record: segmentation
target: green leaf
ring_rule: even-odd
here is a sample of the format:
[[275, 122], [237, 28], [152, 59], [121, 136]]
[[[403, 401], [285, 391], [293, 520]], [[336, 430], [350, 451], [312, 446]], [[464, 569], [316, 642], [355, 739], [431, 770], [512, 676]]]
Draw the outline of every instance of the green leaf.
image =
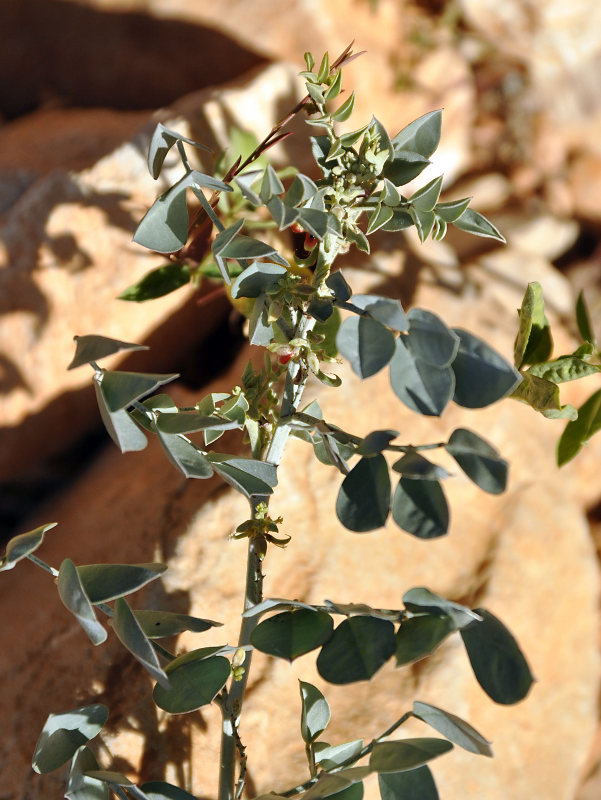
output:
[[389, 222], [393, 215], [393, 209], [385, 205], [379, 204], [374, 210], [370, 217], [369, 216], [366, 232], [369, 235], [375, 232]]
[[435, 738], [412, 738], [398, 741], [379, 742], [374, 745], [369, 762], [371, 769], [380, 773], [396, 773], [415, 769], [435, 758], [453, 749], [453, 745], [447, 740]]
[[440, 141], [441, 131], [442, 110], [439, 109], [422, 115], [404, 128], [396, 135], [392, 141], [395, 150], [408, 150], [419, 154], [425, 158], [429, 158], [436, 150]]
[[355, 93], [353, 90], [350, 95], [339, 107], [336, 111], [331, 114], [332, 121], [340, 122], [344, 122], [350, 117], [353, 111], [355, 102]]
[[301, 608], [311, 610], [315, 610], [313, 606], [307, 604], [300, 601], [291, 600], [280, 598], [267, 598], [261, 602], [252, 606], [241, 615], [245, 618], [248, 618], [261, 615], [271, 610], [275, 610]]
[[459, 349], [452, 365], [456, 381], [454, 400], [458, 405], [469, 408], [481, 408], [489, 405], [510, 394], [518, 385], [522, 378], [512, 365], [488, 344], [473, 334], [459, 328], [453, 329], [460, 339]]
[[532, 375], [529, 371], [522, 374], [522, 380], [511, 394], [512, 398], [526, 403], [546, 417], [551, 418], [565, 418], [573, 420], [577, 419], [578, 413], [574, 407], [568, 404], [561, 406], [559, 388], [554, 382]]
[[279, 195], [284, 193], [284, 186], [271, 165], [267, 164], [263, 174], [262, 182], [259, 195], [262, 201], [265, 205], [274, 195]]
[[423, 415], [440, 416], [452, 397], [455, 390], [455, 376], [452, 367], [440, 368], [418, 358], [409, 350], [405, 342], [405, 337], [398, 337], [395, 343], [395, 353], [390, 363], [390, 382], [393, 390], [399, 399], [412, 410]]
[[448, 505], [439, 481], [424, 481], [401, 477], [392, 499], [392, 516], [397, 525], [407, 532], [421, 539], [437, 538], [448, 533], [449, 515]]
[[277, 484], [277, 472], [275, 466], [265, 462], [244, 458], [239, 458], [223, 454], [209, 453], [207, 457], [218, 474], [235, 489], [249, 498], [254, 495], [269, 495], [273, 493], [273, 489]]
[[276, 288], [281, 280], [286, 276], [288, 271], [285, 267], [276, 264], [255, 262], [242, 272], [234, 281], [231, 288], [231, 296], [235, 299], [242, 297], [255, 298], [262, 294]]
[[300, 208], [297, 223], [307, 232], [321, 241], [328, 231], [329, 223], [329, 215], [324, 211], [312, 208]]
[[404, 454], [392, 467], [395, 471], [401, 473], [404, 477], [416, 480], [431, 480], [438, 481], [449, 477], [449, 473], [442, 467], [431, 462], [418, 452], [413, 450]]
[[436, 214], [446, 223], [453, 223], [465, 212], [469, 205], [471, 198], [463, 198], [463, 199], [436, 204], [435, 210]]
[[307, 744], [311, 744], [323, 733], [330, 721], [331, 716], [330, 707], [327, 700], [319, 690], [312, 684], [299, 680], [299, 686], [302, 706], [300, 727], [303, 740]]
[[506, 488], [508, 468], [508, 464], [489, 443], [475, 433], [467, 429], [459, 428], [452, 433], [445, 448], [468, 477], [482, 489], [487, 492], [494, 494], [502, 493]]
[[516, 368], [520, 369], [523, 364], [535, 364], [547, 360], [552, 350], [552, 341], [549, 323], [544, 312], [544, 303], [542, 288], [538, 282], [533, 282], [528, 284], [519, 313], [519, 327], [514, 346], [514, 361]]
[[337, 347], [342, 356], [348, 360], [354, 372], [362, 379], [372, 376], [381, 370], [392, 358], [395, 352], [395, 339], [393, 333], [372, 317], [349, 317], [343, 321], [338, 331], [336, 338]]
[[162, 123], [158, 123], [155, 129], [149, 146], [148, 159], [148, 164], [149, 172], [155, 180], [159, 177], [164, 160], [169, 151], [174, 144], [179, 141], [185, 142], [205, 151], [210, 152], [209, 148], [165, 127]]
[[141, 785], [140, 788], [149, 800], [197, 800], [197, 797], [174, 785], [161, 781], [151, 781]]
[[336, 505], [336, 514], [341, 523], [347, 528], [355, 532], [364, 532], [373, 530], [383, 526], [388, 516], [390, 504], [390, 478], [385, 457], [381, 454], [371, 457], [364, 457], [356, 464], [343, 481], [338, 494]]
[[364, 787], [362, 782], [359, 781], [338, 791], [328, 795], [329, 800], [363, 800], [364, 794]]
[[111, 438], [123, 453], [142, 450], [146, 447], [147, 441], [146, 437], [133, 420], [125, 409], [121, 409], [115, 412], [111, 412], [106, 401], [99, 382], [95, 378], [93, 382], [101, 418], [108, 433]]
[[166, 565], [159, 563], [146, 563], [142, 564], [99, 564], [83, 565], [76, 568], [80, 582], [88, 598], [92, 604], [96, 604], [106, 602], [136, 591], [162, 575], [167, 569]]
[[406, 608], [413, 613], [421, 613], [425, 612], [445, 615], [452, 621], [455, 629], [459, 629], [482, 618], [478, 614], [467, 607], [444, 598], [423, 587], [415, 587], [406, 592], [402, 599]]
[[103, 704], [92, 704], [61, 713], [49, 714], [35, 748], [32, 763], [33, 769], [40, 774], [49, 773], [66, 763], [77, 751], [84, 744], [99, 733], [108, 718], [108, 709]]
[[414, 225], [414, 221], [410, 214], [405, 211], [394, 209], [392, 218], [382, 227], [382, 231], [394, 232], [408, 228]]
[[557, 445], [557, 462], [560, 467], [575, 457], [581, 448], [601, 427], [601, 390], [597, 390], [578, 410], [578, 418], [568, 423]]
[[258, 650], [274, 656], [291, 661], [324, 644], [330, 636], [333, 629], [333, 622], [329, 614], [324, 612], [305, 609], [284, 611], [259, 623], [251, 635], [251, 642]]
[[527, 662], [514, 637], [498, 618], [488, 611], [480, 608], [474, 610], [481, 617], [481, 621], [475, 621], [460, 630], [473, 671], [478, 682], [491, 699], [500, 704], [514, 704], [526, 697], [534, 680]]
[[156, 427], [156, 432], [162, 447], [170, 462], [188, 478], [207, 479], [213, 476], [213, 468], [207, 456], [202, 453], [191, 441], [182, 435], [164, 433]]
[[468, 751], [477, 754], [492, 757], [493, 753], [488, 740], [484, 737], [468, 723], [458, 717], [435, 706], [417, 701], [413, 705], [413, 714], [440, 733], [450, 741]]
[[355, 245], [362, 252], [369, 254], [370, 248], [368, 240], [364, 233], [355, 225], [347, 225], [345, 232], [347, 241]]
[[596, 340], [593, 327], [590, 316], [584, 296], [583, 290], [581, 290], [576, 301], [575, 314], [579, 332], [584, 342], [590, 342], [596, 345]]
[[419, 238], [422, 243], [425, 242], [432, 231], [436, 222], [436, 217], [432, 211], [424, 211], [411, 205], [409, 208], [409, 212], [414, 222]]
[[149, 374], [102, 370], [100, 374], [95, 376], [105, 400], [109, 412], [115, 412], [124, 409], [145, 395], [153, 391], [160, 386], [172, 381], [177, 378], [179, 374]]
[[360, 615], [363, 616], [370, 616], [381, 619], [386, 619], [396, 622], [401, 620], [403, 616], [403, 612], [398, 610], [384, 609], [376, 609], [364, 603], [335, 603], [330, 600], [325, 600], [324, 604], [330, 613], [342, 614], [346, 616]]
[[[382, 172], [382, 177], [388, 179], [396, 186], [401, 186], [409, 182], [415, 178], [430, 164], [429, 160], [418, 153], [406, 150], [395, 150], [395, 154], [393, 158], [386, 162]], [[388, 226], [384, 226], [384, 230], [389, 230]]]
[[460, 217], [455, 220], [453, 224], [458, 228], [467, 232], [481, 237], [494, 239], [504, 243], [506, 242], [505, 238], [492, 223], [481, 214], [469, 208], [467, 208]]
[[329, 101], [333, 100], [340, 94], [342, 85], [342, 69], [338, 69], [331, 81], [329, 88], [325, 91], [324, 96], [325, 100]]
[[333, 746], [325, 743], [317, 743], [315, 747], [315, 762], [322, 770], [329, 771], [343, 763], [357, 757], [363, 748], [363, 740], [354, 740], [338, 745]]
[[158, 707], [172, 714], [184, 713], [196, 710], [202, 706], [210, 704], [214, 698], [223, 687], [231, 674], [231, 666], [229, 660], [222, 656], [213, 656], [206, 659], [184, 662], [168, 670], [170, 688], [166, 689], [161, 684], [156, 684], [153, 691], [153, 699]]
[[83, 746], [77, 750], [73, 759], [65, 792], [65, 797], [69, 800], [109, 800], [109, 788], [106, 784], [88, 777], [85, 774], [86, 771], [96, 769], [99, 767], [97, 760], [89, 748]]
[[429, 613], [419, 614], [408, 618], [403, 621], [396, 635], [396, 651], [395, 655], [397, 667], [419, 660], [429, 655], [455, 630], [455, 626], [449, 616]]
[[218, 243], [220, 233], [213, 243], [213, 252], [220, 257], [236, 260], [248, 260], [268, 257], [277, 254], [276, 249], [271, 245], [251, 237], [240, 234], [233, 238], [226, 244]]
[[410, 201], [415, 208], [421, 211], [429, 212], [434, 209], [439, 198], [442, 186], [443, 176], [439, 176], [418, 190], [411, 196]]
[[409, 322], [405, 313], [399, 300], [393, 298], [381, 297], [376, 295], [362, 294], [358, 294], [353, 296], [351, 304], [362, 310], [371, 318], [396, 331], [407, 331], [409, 328]]
[[395, 773], [380, 773], [378, 778], [381, 800], [428, 800], [439, 800], [439, 795], [431, 772], [427, 764], [413, 770]]
[[123, 350], [149, 350], [148, 346], [135, 344], [97, 335], [91, 335], [77, 336], [73, 337], [76, 344], [76, 350], [73, 359], [67, 368], [69, 370], [114, 354]]
[[98, 770], [89, 770], [85, 773], [87, 777], [107, 783], [114, 786], [134, 786], [133, 782], [121, 773], [117, 772], [97, 769]]
[[294, 223], [298, 218], [300, 213], [297, 208], [292, 208], [284, 202], [278, 196], [274, 196], [265, 204], [277, 225], [279, 230], [284, 230]]
[[133, 610], [134, 616], [147, 637], [153, 639], [175, 636], [185, 631], [197, 632], [203, 632], [213, 627], [222, 625], [222, 623], [178, 613], [156, 610]]
[[316, 662], [319, 673], [328, 682], [341, 685], [363, 680], [369, 680], [395, 652], [394, 625], [390, 621], [368, 616], [354, 616], [343, 621], [335, 630], [332, 636], [322, 648]]
[[156, 427], [161, 433], [174, 434], [183, 434], [190, 433], [202, 430], [212, 430], [223, 431], [240, 428], [243, 423], [235, 419], [226, 419], [216, 416], [206, 416], [195, 413], [176, 412], [176, 413], [169, 412], [157, 414]]
[[305, 203], [310, 200], [318, 192], [318, 188], [314, 181], [302, 173], [298, 173], [294, 178], [289, 188], [284, 196], [284, 201], [287, 206], [292, 207], [296, 207]]
[[[252, 205], [257, 206], [263, 205], [261, 199], [257, 193], [253, 191], [252, 187], [258, 180], [261, 174], [261, 170], [250, 170], [235, 176], [235, 181], [239, 188], [244, 198], [249, 201]], [[238, 231], [242, 228], [243, 224], [239, 219], [238, 224]]]
[[59, 570], [57, 585], [60, 598], [65, 606], [76, 618], [94, 645], [99, 645], [107, 639], [107, 633], [105, 629], [97, 619], [93, 608], [82, 584], [76, 567], [70, 559], [64, 559]]
[[14, 568], [17, 562], [25, 558], [36, 550], [42, 543], [46, 532], [54, 527], [58, 524], [54, 522], [44, 524], [32, 530], [14, 537], [9, 540], [6, 546], [5, 555], [0, 561], [0, 571], [5, 571]]
[[408, 312], [409, 332], [403, 341], [414, 356], [429, 364], [441, 368], [449, 366], [456, 356], [459, 346], [459, 337], [434, 313], [418, 308], [413, 308]]
[[527, 374], [555, 383], [561, 383], [580, 379], [596, 373], [601, 372], [601, 366], [590, 363], [577, 356], [572, 355], [568, 355], [543, 363], [537, 363], [528, 368]]
[[357, 454], [365, 456], [371, 456], [379, 454], [388, 447], [391, 441], [399, 435], [399, 432], [394, 430], [378, 430], [370, 433], [362, 439], [357, 448]]
[[154, 649], [150, 641], [146, 636], [126, 601], [123, 597], [118, 597], [115, 601], [112, 625], [116, 635], [129, 652], [137, 659], [148, 672], [166, 688], [170, 685], [167, 676], [161, 667]]
[[141, 280], [127, 288], [119, 295], [118, 299], [140, 303], [166, 295], [189, 283], [190, 279], [190, 273], [187, 266], [177, 263], [171, 263], [157, 268], [146, 274]]

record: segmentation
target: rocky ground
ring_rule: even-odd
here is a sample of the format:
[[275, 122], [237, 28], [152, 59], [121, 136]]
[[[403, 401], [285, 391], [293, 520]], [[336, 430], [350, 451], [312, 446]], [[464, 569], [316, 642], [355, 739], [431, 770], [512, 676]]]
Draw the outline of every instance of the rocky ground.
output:
[[[61, 523], [43, 553], [52, 564], [68, 554], [78, 563], [106, 559], [149, 561], [161, 552], [175, 576], [164, 588], [172, 608], [234, 620], [239, 602], [231, 588], [243, 566], [241, 549], [226, 541], [236, 502], [210, 484], [184, 484], [154, 449], [123, 458], [105, 443], [85, 370], [66, 372], [75, 333], [93, 332], [150, 345], [152, 350], [115, 363], [153, 372], [180, 371], [182, 399], [231, 385], [244, 353], [225, 298], [210, 285], [125, 309], [114, 296], [162, 260], [131, 245], [131, 233], [158, 190], [145, 167], [145, 147], [157, 119], [221, 148], [232, 123], [262, 135], [296, 98], [303, 51], [339, 53], [352, 38], [367, 54], [347, 68], [347, 83], [358, 90], [357, 121], [376, 116], [394, 132], [421, 113], [444, 106], [443, 142], [432, 169], [445, 172], [447, 199], [473, 194], [473, 206], [494, 220], [509, 239], [504, 249], [458, 235], [437, 244], [379, 237], [370, 261], [353, 261], [356, 279], [439, 312], [449, 324], [464, 324], [510, 355], [517, 308], [527, 280], [542, 282], [560, 349], [573, 343], [573, 300], [583, 287], [599, 332], [601, 324], [601, 90], [596, 79], [601, 61], [601, 8], [591, 0], [570, 3], [478, 0], [288, 2], [285, 15], [268, 0], [96, 0], [85, 5], [65, 0], [5, 0], [0, 9], [0, 29], [7, 31], [0, 61], [0, 176], [0, 513], [7, 536], [53, 517]], [[331, 508], [335, 476], [310, 464], [301, 443], [289, 456], [281, 477], [293, 543], [269, 565], [270, 593], [321, 601], [327, 595], [343, 601], [359, 570], [364, 601], [395, 606], [401, 586], [424, 584], [459, 601], [485, 604], [508, 622], [528, 654], [539, 682], [526, 702], [513, 709], [499, 709], [483, 699], [452, 643], [436, 662], [405, 677], [392, 670], [381, 677], [376, 700], [360, 685], [350, 702], [346, 692], [332, 691], [336, 739], [357, 735], [369, 703], [370, 736], [390, 718], [390, 696], [408, 704], [415, 697], [452, 708], [494, 739], [496, 759], [483, 763], [459, 752], [435, 764], [442, 798], [591, 800], [601, 792], [601, 738], [598, 707], [599, 673], [598, 556], [601, 551], [600, 445], [596, 442], [558, 474], [552, 450], [562, 427], [510, 402], [465, 419], [494, 442], [513, 465], [511, 488], [502, 499], [483, 498], [458, 479], [450, 490], [454, 519], [450, 538], [415, 554], [415, 542], [393, 531], [347, 545], [349, 534], [321, 524], [321, 508]], [[131, 696], [126, 683], [139, 677], [135, 666], [115, 648], [90, 653], [46, 586], [32, 571], [13, 571], [0, 580], [0, 607], [9, 624], [0, 658], [2, 684], [0, 766], [6, 800], [60, 796], [58, 779], [30, 775], [30, 750], [47, 713], [91, 697], [105, 698], [129, 729], [112, 742], [119, 768], [158, 773], [174, 758], [137, 729], [159, 730], [145, 697]], [[258, 791], [302, 773], [299, 745], [280, 731], [297, 724], [273, 696], [290, 691], [292, 671], [259, 664], [249, 700], [247, 728]], [[211, 712], [172, 726], [171, 741], [195, 763], [195, 792], [207, 797], [215, 789], [202, 768], [217, 746], [205, 727], [215, 719]], [[365, 404], [392, 428], [416, 427], [414, 417], [377, 399], [386, 392], [357, 386], [349, 375], [344, 403], [347, 424], [361, 427]], [[300, 133], [273, 152], [275, 159], [308, 159]], [[579, 403], [599, 385], [569, 387], [564, 399]], [[275, 774], [270, 751], [258, 743], [278, 736], [280, 750]], [[439, 422], [441, 432], [464, 423], [455, 410]], [[308, 537], [320, 522], [319, 542]]]

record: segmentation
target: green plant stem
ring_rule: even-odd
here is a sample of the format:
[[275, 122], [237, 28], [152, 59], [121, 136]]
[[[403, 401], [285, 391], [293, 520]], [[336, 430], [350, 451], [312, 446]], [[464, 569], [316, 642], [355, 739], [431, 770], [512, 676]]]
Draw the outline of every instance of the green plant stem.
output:
[[31, 553], [27, 555], [27, 558], [38, 566], [46, 571], [54, 577], [58, 577], [59, 572], [58, 571], [36, 556]]

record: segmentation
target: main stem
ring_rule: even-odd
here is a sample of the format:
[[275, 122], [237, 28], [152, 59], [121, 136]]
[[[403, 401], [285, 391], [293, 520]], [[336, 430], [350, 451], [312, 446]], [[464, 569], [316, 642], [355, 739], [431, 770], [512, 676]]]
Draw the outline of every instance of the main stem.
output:
[[[238, 729], [244, 696], [248, 678], [252, 654], [252, 650], [247, 650], [244, 662], [244, 673], [240, 680], [232, 681], [229, 690], [225, 693], [221, 703], [222, 715], [222, 732], [220, 761], [219, 800], [234, 800], [241, 792], [235, 792], [236, 752], [242, 749], [238, 735]], [[307, 371], [299, 376], [300, 365], [291, 361], [288, 367], [279, 420], [275, 427], [264, 460], [276, 466], [280, 463], [289, 434], [290, 428], [286, 421], [298, 407], [307, 382]], [[263, 581], [262, 562], [264, 553], [260, 551], [258, 542], [251, 535], [248, 545], [244, 611], [248, 610], [263, 600]], [[238, 646], [243, 647], [249, 644], [251, 635], [258, 622], [258, 616], [247, 617], [243, 616], [239, 633]], [[314, 325], [316, 321], [310, 317], [302, 316], [299, 311], [300, 318], [294, 335], [299, 338], [304, 338]], [[270, 496], [253, 496], [251, 503], [251, 518], [256, 518], [258, 504], [269, 505]]]

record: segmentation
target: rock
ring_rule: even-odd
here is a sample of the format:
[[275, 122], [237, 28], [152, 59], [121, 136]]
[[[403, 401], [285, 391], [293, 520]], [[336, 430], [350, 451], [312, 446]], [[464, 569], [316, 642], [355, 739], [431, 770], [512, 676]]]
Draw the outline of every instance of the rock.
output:
[[[460, 602], [485, 606], [503, 618], [526, 652], [537, 681], [526, 701], [510, 709], [495, 706], [476, 684], [456, 636], [431, 659], [405, 671], [386, 666], [372, 683], [338, 687], [323, 684], [310, 654], [291, 665], [255, 657], [241, 735], [248, 752], [253, 791], [283, 790], [308, 776], [298, 732], [299, 709], [297, 676], [315, 683], [327, 694], [334, 715], [327, 739], [335, 743], [362, 736], [370, 741], [419, 698], [467, 718], [494, 742], [495, 760], [481, 759], [458, 749], [432, 766], [443, 797], [453, 800], [549, 797], [570, 800], [596, 726], [599, 656], [596, 640], [598, 625], [598, 574], [578, 487], [586, 479], [577, 460], [560, 474], [552, 465], [556, 426], [512, 400], [473, 413], [453, 406], [439, 419], [418, 418], [392, 397], [384, 372], [362, 384], [345, 370], [342, 391], [310, 386], [306, 400], [318, 394], [328, 420], [362, 435], [376, 425], [401, 430], [402, 442], [441, 441], [459, 425], [482, 432], [512, 464], [509, 492], [497, 497], [483, 494], [457, 473], [446, 483], [453, 517], [448, 538], [420, 543], [391, 525], [384, 531], [358, 536], [342, 529], [332, 513], [341, 475], [315, 461], [305, 443], [293, 440], [286, 451], [271, 511], [286, 518], [281, 530], [294, 537], [285, 550], [270, 549], [265, 564], [267, 594], [318, 602], [360, 600], [379, 607], [397, 607], [406, 589], [421, 584]], [[0, 609], [12, 626], [6, 630], [0, 672], [5, 676], [0, 718], [3, 731], [4, 792], [9, 800], [58, 795], [62, 785], [60, 775], [32, 776], [28, 766], [32, 746], [47, 713], [97, 699], [111, 706], [109, 741], [119, 769], [143, 770], [145, 779], [176, 776], [177, 764], [192, 754], [192, 791], [201, 796], [214, 796], [218, 716], [216, 708], [166, 722], [152, 708], [140, 670], [113, 642], [94, 651], [57, 603], [51, 581], [32, 573], [32, 565], [21, 565], [0, 580]], [[248, 516], [245, 502], [213, 482], [184, 482], [152, 442], [146, 451], [122, 457], [111, 447], [62, 499], [46, 510], [43, 519], [58, 519], [61, 526], [48, 536], [40, 555], [56, 566], [66, 554], [77, 563], [166, 559], [170, 567], [162, 590], [153, 584], [147, 600], [227, 623], [215, 633], [180, 639], [185, 648], [235, 640], [245, 559], [243, 542], [226, 540], [238, 521]], [[462, 293], [451, 294], [438, 286], [421, 285], [412, 301], [441, 314], [446, 321], [478, 332], [507, 356], [511, 353], [516, 312], [523, 290], [523, 260], [514, 259], [515, 279], [500, 281], [476, 263]], [[224, 389], [235, 382], [243, 357], [229, 375], [203, 391]], [[566, 288], [542, 262], [537, 279]], [[374, 776], [366, 781], [367, 798], [378, 796]], [[158, 733], [168, 728], [170, 745], [158, 747]], [[393, 295], [401, 282], [392, 277], [384, 288]], [[181, 391], [179, 402], [194, 402], [198, 395]], [[429, 735], [418, 723], [406, 733]], [[598, 461], [600, 446], [595, 438], [590, 445]], [[125, 737], [113, 731], [126, 720]], [[369, 273], [357, 276], [364, 289]], [[559, 315], [566, 301], [558, 297]]]
[[569, 167], [569, 186], [572, 194], [574, 214], [581, 219], [598, 224], [601, 220], [601, 153], [589, 153], [580, 154]]

